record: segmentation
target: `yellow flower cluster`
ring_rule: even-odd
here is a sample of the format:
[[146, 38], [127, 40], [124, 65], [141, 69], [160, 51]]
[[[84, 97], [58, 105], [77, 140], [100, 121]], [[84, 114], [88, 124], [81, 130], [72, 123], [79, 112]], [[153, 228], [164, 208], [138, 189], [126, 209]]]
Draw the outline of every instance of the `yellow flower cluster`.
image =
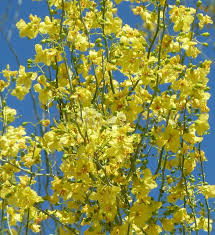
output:
[[[26, 234], [31, 231], [36, 233], [43, 232], [40, 224], [49, 218], [55, 221], [59, 228], [60, 234], [76, 234], [86, 228], [85, 234], [139, 234], [158, 235], [163, 231], [178, 234], [182, 231], [185, 235], [198, 230], [210, 231], [212, 227], [210, 217], [209, 198], [215, 197], [215, 185], [206, 185], [203, 164], [206, 158], [200, 144], [209, 129], [209, 109], [206, 103], [210, 97], [207, 84], [211, 61], [207, 60], [199, 61], [201, 44], [195, 34], [196, 30], [203, 30], [205, 25], [213, 23], [211, 18], [200, 11], [199, 5], [188, 7], [180, 4], [169, 6], [167, 1], [135, 1], [134, 14], [140, 16], [143, 24], [143, 29], [135, 28], [123, 23], [121, 18], [117, 14], [117, 6], [121, 1], [102, 0], [97, 2], [90, 0], [47, 0], [49, 15], [43, 20], [36, 16], [30, 15], [28, 23], [21, 19], [17, 24], [21, 37], [38, 38], [42, 41], [35, 44], [35, 57], [28, 60], [28, 69], [21, 65], [17, 71], [11, 71], [9, 65], [2, 73], [0, 84], [1, 101], [0, 114], [1, 129], [0, 136], [0, 192], [2, 216], [7, 215], [8, 230], [19, 228], [21, 223], [27, 224]], [[8, 93], [22, 101], [30, 91], [33, 98], [36, 114], [37, 120], [43, 112], [43, 117], [36, 123], [26, 122], [21, 126], [11, 124], [16, 120], [18, 112], [7, 105]], [[29, 134], [25, 125], [30, 125], [34, 132]], [[206, 207], [198, 201], [205, 198]], [[43, 108], [42, 112], [37, 112], [37, 108]], [[196, 171], [201, 176], [198, 180]], [[49, 117], [44, 117], [45, 112]]]

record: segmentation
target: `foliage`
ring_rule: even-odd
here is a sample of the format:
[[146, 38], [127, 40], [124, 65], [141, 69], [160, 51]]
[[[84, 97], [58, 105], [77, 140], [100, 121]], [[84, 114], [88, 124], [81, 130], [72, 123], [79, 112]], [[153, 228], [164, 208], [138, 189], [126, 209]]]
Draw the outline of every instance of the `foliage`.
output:
[[[27, 67], [21, 65], [16, 72], [8, 65], [6, 69], [2, 70], [0, 84], [1, 99], [0, 174], [1, 187], [0, 192], [1, 230], [13, 234], [40, 232], [47, 234], [52, 230], [61, 234], [101, 234], [165, 234], [187, 234], [203, 230], [209, 233], [212, 229], [212, 219], [213, 205], [209, 198], [215, 197], [215, 185], [207, 185], [203, 165], [206, 160], [204, 152], [201, 148], [202, 137], [209, 131], [207, 101], [210, 96], [207, 84], [211, 61], [207, 60], [200, 61], [202, 46], [207, 46], [207, 39], [210, 35], [205, 29], [205, 25], [212, 24], [212, 19], [201, 10], [202, 1], [194, 1], [194, 4], [182, 4], [179, 0], [171, 2], [166, 0], [132, 1], [132, 12], [142, 18], [143, 27], [134, 28], [124, 23], [117, 15], [117, 8], [122, 0], [102, 0], [98, 1], [86, 0], [47, 0], [49, 15], [42, 19], [36, 15], [30, 15], [28, 23], [21, 19], [16, 25], [19, 30], [20, 36], [35, 40], [35, 56], [27, 61]], [[8, 106], [7, 101], [11, 95], [22, 101], [30, 94], [34, 102], [35, 115], [39, 118], [37, 123], [27, 122], [17, 125], [18, 116], [16, 110]], [[40, 111], [49, 113], [49, 119], [40, 119]], [[26, 129], [30, 124], [36, 132], [30, 134]], [[58, 112], [59, 118], [53, 117], [53, 112]], [[49, 223], [53, 228], [45, 227]]]

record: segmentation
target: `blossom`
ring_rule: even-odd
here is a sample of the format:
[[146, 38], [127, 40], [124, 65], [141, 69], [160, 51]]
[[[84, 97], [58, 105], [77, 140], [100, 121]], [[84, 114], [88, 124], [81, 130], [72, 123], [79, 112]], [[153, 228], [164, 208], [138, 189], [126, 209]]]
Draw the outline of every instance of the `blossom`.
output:
[[201, 185], [203, 186], [199, 186], [199, 189], [206, 198], [211, 198], [215, 197], [215, 185]]
[[35, 38], [38, 34], [39, 30], [39, 26], [41, 19], [35, 15], [34, 17], [31, 13], [29, 17], [29, 18], [31, 22], [26, 24], [24, 20], [22, 18], [16, 25], [20, 32], [20, 37], [26, 37], [26, 36], [31, 39]]

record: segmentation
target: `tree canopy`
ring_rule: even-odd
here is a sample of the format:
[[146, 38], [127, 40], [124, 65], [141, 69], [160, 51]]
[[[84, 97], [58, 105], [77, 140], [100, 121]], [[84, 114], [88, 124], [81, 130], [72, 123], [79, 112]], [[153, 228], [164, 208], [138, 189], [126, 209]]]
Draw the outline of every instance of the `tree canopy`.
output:
[[[198, 234], [203, 231], [210, 234], [212, 230], [214, 210], [215, 185], [207, 184], [204, 163], [207, 159], [201, 146], [204, 136], [209, 133], [209, 110], [207, 103], [210, 96], [208, 84], [211, 61], [204, 57], [202, 51], [208, 44], [210, 37], [209, 26], [214, 23], [206, 11], [207, 6], [200, 1], [136, 0], [130, 1], [128, 5], [133, 15], [140, 17], [135, 28], [123, 21], [116, 12], [123, 0], [47, 0], [47, 16], [41, 19], [40, 12], [36, 15], [29, 14], [29, 19], [20, 19], [16, 24], [20, 37], [27, 37], [32, 43], [36, 54], [23, 65], [8, 65], [0, 72], [0, 196], [1, 232], [11, 234], [93, 234], [129, 235], [134, 234]], [[15, 108], [8, 105], [8, 100], [17, 99], [23, 101], [30, 96], [37, 121], [28, 120], [24, 122]]]

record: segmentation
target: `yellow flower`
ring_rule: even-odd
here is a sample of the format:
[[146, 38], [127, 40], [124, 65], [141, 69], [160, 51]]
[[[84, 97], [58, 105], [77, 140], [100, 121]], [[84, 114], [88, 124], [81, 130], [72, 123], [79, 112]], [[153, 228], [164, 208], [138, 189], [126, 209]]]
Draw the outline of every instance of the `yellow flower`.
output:
[[155, 224], [151, 224], [146, 228], [145, 233], [146, 231], [147, 235], [153, 235], [151, 234], [155, 235], [159, 235], [162, 231], [162, 229], [159, 225]]
[[151, 31], [154, 30], [155, 26], [155, 24], [156, 14], [155, 14], [147, 9], [148, 8], [138, 6], [132, 10], [135, 15], [140, 15], [144, 22], [144, 27]]
[[7, 65], [5, 70], [2, 70], [3, 75], [9, 82], [11, 79], [11, 77], [15, 77], [16, 76], [18, 72], [16, 71], [12, 71], [11, 72], [10, 67], [11, 66]]
[[196, 167], [196, 163], [195, 159], [191, 158], [187, 158], [189, 159], [185, 159], [184, 162], [184, 171], [185, 175], [187, 175], [191, 173], [195, 168]]
[[35, 203], [43, 201], [43, 199], [39, 196], [38, 196], [36, 192], [29, 187], [25, 187], [24, 189], [21, 185], [17, 186], [16, 187], [16, 191], [9, 197], [8, 198], [8, 203], [12, 205], [16, 206], [20, 208], [25, 209], [32, 207]]
[[56, 59], [58, 62], [62, 60], [62, 58], [60, 54], [61, 54], [61, 52], [54, 48], [47, 49], [43, 50], [42, 46], [40, 44], [36, 44], [35, 47], [36, 54], [35, 58], [35, 62], [39, 63], [43, 63], [48, 66], [50, 66], [53, 62], [54, 64]]
[[16, 212], [14, 208], [12, 207], [7, 207], [7, 212], [9, 216], [9, 218], [10, 226], [14, 226], [18, 223], [16, 222], [20, 222], [22, 219], [22, 218], [21, 214], [17, 213]]
[[161, 202], [157, 202], [153, 201], [150, 203], [141, 203], [135, 202], [131, 209], [130, 208], [129, 222], [131, 222], [135, 224], [136, 226], [140, 227], [140, 228], [145, 226], [147, 221], [151, 218], [152, 214], [160, 208], [162, 204]]
[[197, 42], [192, 41], [191, 42], [189, 38], [185, 38], [182, 40], [183, 44], [182, 42], [182, 47], [185, 51], [187, 56], [192, 56], [190, 57], [196, 58], [200, 52], [195, 46], [197, 43]]
[[48, 16], [46, 16], [44, 22], [41, 22], [39, 26], [39, 31], [43, 34], [49, 34], [50, 38], [53, 39], [58, 39], [59, 37], [60, 30], [59, 23], [59, 19], [53, 19], [52, 22]]
[[39, 100], [41, 104], [45, 105], [52, 99], [53, 95], [53, 93], [49, 87], [42, 88], [40, 85], [41, 84], [35, 84], [34, 86], [34, 90], [39, 93]]
[[196, 10], [193, 8], [188, 8], [184, 6], [182, 6], [178, 7], [174, 5], [170, 11], [170, 18], [174, 24], [174, 28], [173, 28], [175, 32], [177, 32], [181, 30], [184, 32], [188, 32], [190, 31], [190, 27], [193, 22], [194, 18], [193, 13], [194, 15]]
[[83, 51], [81, 52], [87, 51], [88, 47], [89, 49], [89, 44], [87, 36], [83, 34], [77, 34], [77, 36], [75, 38], [75, 48], [78, 50]]
[[74, 95], [71, 96], [71, 98], [74, 98], [78, 104], [80, 102], [84, 107], [89, 106], [90, 106], [93, 96], [91, 92], [86, 88], [82, 87], [77, 87]]
[[19, 100], [23, 100], [26, 94], [27, 94], [29, 90], [25, 87], [21, 86], [16, 86], [16, 87], [11, 93], [11, 95], [16, 96]]
[[[212, 225], [213, 221], [214, 220], [210, 219], [209, 224], [209, 231], [208, 230], [208, 218], [202, 217], [196, 219], [197, 223], [197, 227], [199, 230], [203, 230], [207, 232], [212, 231], [210, 230], [212, 230]], [[195, 225], [192, 226], [195, 228]]]
[[16, 80], [16, 85], [15, 89], [11, 92], [11, 95], [16, 96], [19, 100], [23, 100], [25, 96], [29, 91], [31, 87], [32, 81], [36, 79], [37, 75], [37, 73], [33, 72], [25, 72], [25, 68], [24, 66], [20, 66], [18, 73], [18, 76]]
[[166, 127], [164, 133], [163, 137], [164, 137], [166, 145], [165, 143], [165, 149], [168, 151], [177, 152], [180, 145], [180, 131], [176, 129], [169, 125], [169, 126]]
[[3, 115], [1, 116], [1, 113], [0, 115], [7, 124], [8, 122], [8, 124], [14, 121], [15, 120], [16, 110], [6, 106], [7, 107], [4, 107], [2, 111], [3, 111]]
[[148, 196], [149, 192], [153, 189], [157, 187], [157, 183], [155, 181], [155, 176], [152, 176], [150, 169], [146, 169], [143, 171], [144, 175], [143, 178], [137, 179], [139, 180], [134, 180], [132, 190], [131, 192], [135, 195], [137, 199], [141, 201], [141, 200], [145, 200]]
[[179, 199], [183, 200], [184, 196], [185, 194], [186, 196], [186, 191], [185, 191], [183, 186], [182, 183], [183, 182], [179, 182], [175, 187], [171, 187], [170, 192], [170, 193], [167, 198], [167, 201], [171, 203], [176, 203], [178, 199]]
[[31, 228], [33, 232], [38, 233], [40, 232], [40, 225], [36, 224], [31, 224], [30, 227]]
[[112, 14], [106, 14], [107, 19], [106, 20], [104, 27], [105, 34], [109, 34], [113, 33], [117, 34], [121, 29], [122, 24], [122, 20], [118, 17], [116, 17], [114, 18]]
[[20, 32], [20, 37], [26, 37], [26, 36], [30, 39], [31, 39], [35, 38], [38, 34], [39, 30], [39, 26], [41, 19], [35, 15], [34, 17], [32, 14], [29, 17], [29, 18], [31, 21], [30, 23], [26, 24], [25, 21], [21, 19], [16, 25]]
[[58, 138], [57, 140], [57, 136], [58, 136], [54, 130], [52, 130], [50, 131], [45, 133], [43, 137], [43, 145], [46, 150], [52, 152], [55, 150], [61, 151], [63, 147], [62, 144], [62, 142], [61, 144]]
[[20, 181], [20, 185], [24, 187], [25, 187], [30, 184], [30, 181], [32, 185], [33, 184], [37, 182], [35, 180], [31, 180], [31, 178], [26, 175], [23, 176], [19, 176]]
[[172, 218], [170, 219], [162, 219], [161, 223], [162, 221], [162, 225], [165, 231], [172, 232], [170, 231], [174, 230], [174, 222]]
[[186, 209], [184, 208], [180, 208], [182, 209], [179, 209], [174, 213], [173, 218], [174, 223], [181, 223], [188, 222], [190, 218], [190, 217], [187, 213]]
[[195, 124], [192, 124], [189, 128], [188, 132], [183, 134], [183, 139], [188, 143], [194, 144], [198, 142], [200, 142], [204, 139], [201, 137], [197, 137], [195, 133], [196, 131], [196, 129]]
[[214, 198], [215, 196], [215, 185], [202, 185], [204, 186], [199, 186], [199, 189], [206, 198]]
[[208, 122], [209, 116], [209, 114], [207, 113], [202, 113], [204, 114], [200, 114], [200, 116], [198, 120], [196, 121], [195, 122], [196, 132], [197, 130], [198, 135], [203, 135], [205, 131], [209, 129], [209, 127], [210, 127]]
[[201, 12], [199, 15], [198, 13], [199, 24], [199, 28], [202, 29], [203, 29], [204, 25], [209, 24], [213, 24], [213, 21], [210, 16], [206, 15], [204, 16]]

